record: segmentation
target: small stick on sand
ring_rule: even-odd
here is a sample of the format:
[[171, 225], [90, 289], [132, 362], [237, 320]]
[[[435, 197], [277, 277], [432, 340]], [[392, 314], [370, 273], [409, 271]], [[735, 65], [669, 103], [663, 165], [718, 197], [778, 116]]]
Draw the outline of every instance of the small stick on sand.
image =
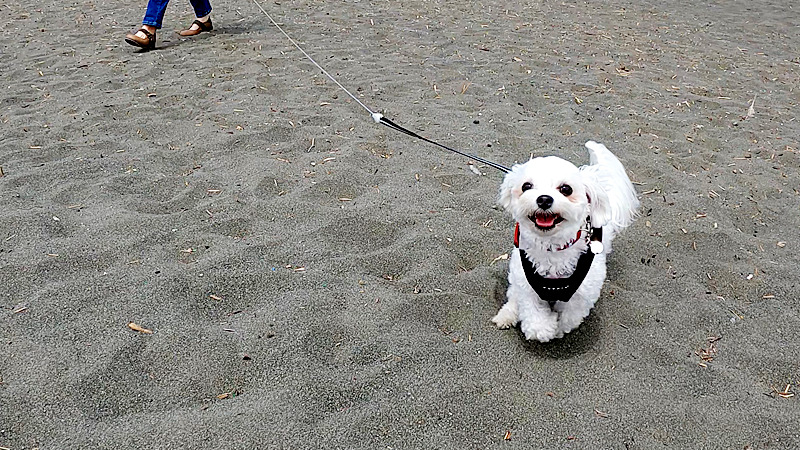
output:
[[153, 334], [152, 330], [151, 330], [144, 328], [137, 324], [133, 322], [130, 322], [126, 325], [132, 330], [146, 334]]
[[756, 96], [755, 95], [749, 107], [746, 115], [744, 119], [748, 119], [754, 117], [755, 114], [754, 105], [756, 98]]
[[778, 391], [778, 389], [773, 386], [770, 386], [772, 390], [771, 395], [769, 393], [768, 395], [772, 396], [774, 399], [776, 395], [785, 398], [790, 398], [794, 397], [794, 393], [790, 391], [791, 385], [792, 384], [787, 384], [786, 388], [782, 391]]
[[594, 409], [595, 414], [599, 417], [604, 418], [608, 418], [609, 416], [610, 415], [606, 413], [597, 409]]
[[508, 260], [509, 258], [509, 254], [507, 253], [500, 255], [493, 259], [490, 263], [490, 265], [491, 265], [498, 261], [503, 260]]

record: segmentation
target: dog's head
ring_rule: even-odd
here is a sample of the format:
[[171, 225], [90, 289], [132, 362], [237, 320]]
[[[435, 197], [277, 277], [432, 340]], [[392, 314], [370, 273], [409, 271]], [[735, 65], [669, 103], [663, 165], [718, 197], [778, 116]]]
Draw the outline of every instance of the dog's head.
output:
[[556, 244], [574, 238], [589, 216], [594, 226], [601, 226], [606, 222], [608, 198], [603, 187], [595, 185], [592, 177], [585, 176], [578, 167], [567, 161], [554, 156], [535, 158], [525, 163], [514, 165], [512, 169], [505, 177], [500, 189], [499, 204], [508, 211], [519, 224], [522, 230], [527, 230], [527, 235], [538, 238], [541, 243]]

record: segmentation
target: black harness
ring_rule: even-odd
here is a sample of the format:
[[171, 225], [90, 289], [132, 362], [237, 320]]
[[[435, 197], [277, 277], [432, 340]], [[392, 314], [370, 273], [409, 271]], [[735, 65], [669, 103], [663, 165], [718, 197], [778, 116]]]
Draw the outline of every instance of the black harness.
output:
[[568, 302], [583, 282], [589, 271], [596, 253], [602, 252], [602, 228], [591, 228], [590, 238], [590, 244], [596, 242], [601, 245], [590, 246], [580, 257], [574, 271], [569, 277], [559, 278], [546, 278], [538, 274], [535, 269], [534, 263], [530, 261], [527, 254], [523, 249], [519, 248], [517, 235], [515, 238], [515, 243], [519, 249], [523, 268], [527, 279], [530, 285], [541, 299], [547, 301], [552, 310], [556, 301]]

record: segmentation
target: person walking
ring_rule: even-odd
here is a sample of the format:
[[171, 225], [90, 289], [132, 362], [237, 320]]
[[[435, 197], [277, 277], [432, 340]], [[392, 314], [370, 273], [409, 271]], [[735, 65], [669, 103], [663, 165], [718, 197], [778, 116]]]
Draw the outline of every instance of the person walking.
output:
[[[169, 0], [149, 0], [146, 12], [140, 29], [134, 33], [128, 33], [124, 39], [128, 44], [148, 50], [154, 49], [156, 42], [156, 31], [161, 28], [163, 19]], [[213, 30], [213, 25], [210, 18], [210, 14], [212, 9], [209, 0], [189, 0], [197, 18], [188, 29], [179, 31], [180, 36], [192, 36]]]

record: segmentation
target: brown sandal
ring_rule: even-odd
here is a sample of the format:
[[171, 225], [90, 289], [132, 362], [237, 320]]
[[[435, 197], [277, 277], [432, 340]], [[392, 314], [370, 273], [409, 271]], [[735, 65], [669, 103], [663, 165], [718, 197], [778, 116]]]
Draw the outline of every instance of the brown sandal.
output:
[[[156, 40], [156, 36], [155, 32], [152, 33], [144, 28], [140, 28], [136, 33], [128, 33], [125, 38], [125, 40], [128, 44], [148, 50], [155, 49]], [[147, 37], [141, 38], [135, 34], [141, 32]]]
[[199, 20], [195, 20], [192, 25], [198, 25], [198, 29], [191, 29], [191, 26], [187, 29], [179, 31], [178, 34], [182, 36], [193, 36], [199, 34], [203, 32], [208, 32], [213, 30], [213, 25], [210, 18], [205, 22]]

